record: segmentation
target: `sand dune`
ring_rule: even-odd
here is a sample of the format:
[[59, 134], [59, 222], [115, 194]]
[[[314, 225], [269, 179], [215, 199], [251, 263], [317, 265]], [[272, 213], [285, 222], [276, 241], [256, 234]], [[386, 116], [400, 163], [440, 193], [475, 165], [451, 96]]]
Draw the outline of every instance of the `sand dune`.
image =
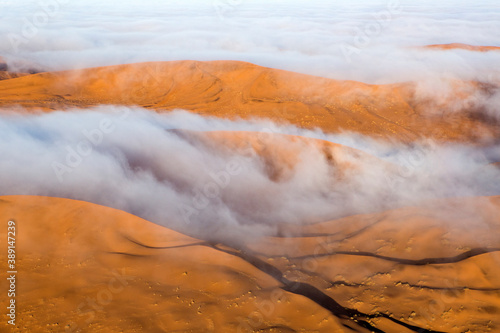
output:
[[[18, 298], [18, 331], [54, 331], [132, 332], [189, 331], [218, 332], [348, 332], [350, 327], [362, 333], [377, 329], [387, 332], [475, 332], [496, 331], [500, 325], [498, 319], [500, 286], [497, 282], [500, 245], [497, 235], [499, 230], [500, 197], [474, 198], [432, 204], [422, 208], [407, 208], [375, 214], [354, 216], [288, 231], [290, 237], [267, 238], [235, 249], [219, 244], [211, 244], [185, 236], [120, 211], [80, 201], [45, 197], [7, 196], [0, 199], [0, 217], [6, 221], [15, 216], [17, 227]], [[470, 208], [465, 216], [454, 214], [453, 205]], [[453, 230], [445, 227], [453, 222]]]
[[[101, 104], [136, 105], [160, 111], [164, 111], [179, 108], [202, 114], [228, 118], [240, 118], [258, 117], [287, 122], [306, 128], [320, 128], [327, 132], [352, 131], [383, 138], [392, 137], [407, 143], [421, 136], [447, 140], [476, 141], [500, 136], [500, 131], [496, 122], [476, 115], [480, 106], [464, 103], [472, 96], [489, 89], [480, 84], [463, 82], [457, 83], [464, 87], [456, 94], [448, 97], [454, 101], [452, 109], [445, 103], [434, 102], [433, 98], [422, 99], [418, 95], [419, 88], [412, 83], [388, 85], [372, 85], [351, 81], [339, 81], [256, 66], [248, 63], [228, 61], [198, 62], [193, 60], [161, 63], [145, 63], [30, 75], [22, 78], [0, 82], [0, 107], [19, 105], [31, 109], [52, 110], [71, 107], [87, 107]], [[425, 113], [431, 105], [435, 112]]]
[[[271, 238], [248, 245], [248, 251], [279, 268], [288, 279], [300, 281], [315, 286], [344, 306], [359, 311], [358, 317], [368, 319], [378, 328], [386, 332], [403, 332], [420, 331], [404, 325], [410, 325], [431, 331], [450, 332], [496, 332], [500, 327], [500, 285], [497, 278], [500, 271], [500, 242], [498, 238], [500, 227], [498, 216], [500, 209], [500, 197], [445, 200], [429, 204], [423, 207], [410, 207], [373, 214], [354, 216], [283, 232], [291, 237]], [[394, 325], [400, 319], [399, 327]]]
[[[313, 331], [324, 332], [341, 332], [339, 321], [328, 311], [306, 298], [280, 289], [280, 283], [244, 260], [204, 242], [177, 233], [120, 211], [79, 201], [44, 197], [12, 196], [0, 198], [0, 216], [5, 222], [14, 216], [17, 224], [18, 319], [15, 332], [90, 332], [159, 332], [170, 331], [227, 332], [247, 332], [249, 327], [269, 332]], [[261, 321], [259, 315], [272, 300], [272, 312]], [[6, 280], [2, 279], [1, 287], [6, 287]], [[3, 239], [6, 235], [5, 227], [1, 232]], [[6, 323], [2, 322], [2, 328], [7, 329]], [[7, 306], [3, 299], [2, 306]], [[254, 312], [255, 318], [249, 317]]]
[[460, 49], [471, 51], [481, 52], [496, 51], [500, 51], [500, 47], [496, 46], [476, 46], [467, 44], [459, 43], [452, 43], [448, 44], [437, 44], [425, 46], [426, 48], [433, 49], [441, 50]]
[[336, 174], [336, 181], [342, 181], [349, 173], [351, 177], [359, 170], [369, 165], [373, 168], [384, 168], [388, 172], [396, 168], [389, 163], [360, 150], [327, 141], [291, 135], [272, 134], [262, 135], [262, 133], [235, 131], [218, 131], [208, 132], [182, 131], [193, 140], [197, 140], [201, 144], [207, 145], [206, 149], [213, 151], [225, 150], [230, 154], [244, 154], [250, 152], [257, 155], [264, 164], [269, 177], [274, 181], [282, 181], [297, 167], [300, 162], [304, 163], [304, 152], [317, 150], [322, 158], [328, 161], [332, 174]]

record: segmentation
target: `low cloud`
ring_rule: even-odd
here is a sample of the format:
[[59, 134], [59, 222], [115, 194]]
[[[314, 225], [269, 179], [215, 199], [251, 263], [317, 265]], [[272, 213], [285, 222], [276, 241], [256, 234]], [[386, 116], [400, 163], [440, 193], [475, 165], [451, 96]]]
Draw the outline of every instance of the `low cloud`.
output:
[[[239, 121], [202, 117], [182, 111], [158, 114], [137, 108], [102, 106], [90, 109], [27, 115], [23, 112], [3, 110], [0, 120], [0, 194], [27, 194], [66, 197], [88, 201], [124, 210], [152, 221], [195, 236], [217, 240], [240, 239], [275, 233], [281, 224], [320, 221], [346, 215], [420, 204], [437, 198], [498, 195], [499, 171], [493, 164], [500, 162], [498, 145], [479, 149], [459, 144], [439, 144], [429, 141], [416, 142], [411, 146], [368, 138], [354, 133], [331, 135], [261, 120]], [[464, 50], [427, 50], [417, 46], [456, 42], [477, 45], [500, 45], [500, 10], [494, 0], [468, 1], [347, 1], [249, 1], [194, 1], [126, 0], [115, 3], [91, 0], [47, 0], [36, 2], [3, 1], [0, 25], [0, 56], [6, 59], [10, 70], [60, 70], [150, 61], [191, 60], [241, 60], [264, 66], [332, 78], [373, 83], [416, 82], [415, 97], [427, 113], [439, 115], [445, 105], [447, 111], [474, 111], [498, 121], [500, 70], [500, 52], [475, 52]], [[252, 145], [237, 149], [227, 142], [215, 145], [213, 136], [199, 133], [209, 131], [252, 131], [264, 148], [273, 142], [293, 150], [295, 159], [270, 157]], [[341, 144], [352, 149], [329, 152], [317, 145], [291, 139], [290, 135], [316, 138]], [[464, 83], [459, 81], [479, 81], [483, 83]]]
[[498, 67], [500, 52], [474, 52], [462, 50], [437, 51], [414, 48], [421, 45], [458, 42], [476, 45], [500, 45], [500, 11], [495, 1], [444, 1], [438, 2], [393, 0], [381, 1], [254, 1], [247, 0], [231, 1], [224, 0], [204, 1], [126, 1], [107, 3], [101, 1], [61, 0], [45, 0], [40, 2], [12, 1], [4, 2], [0, 27], [0, 55], [7, 59], [12, 68], [29, 65], [46, 70], [59, 70], [149, 61], [191, 60], [240, 60], [266, 66], [338, 79], [347, 79], [375, 83], [428, 80], [434, 77], [452, 77], [462, 79], [483, 80], [490, 75], [500, 78]]
[[[121, 209], [154, 222], [197, 237], [214, 240], [241, 240], [277, 232], [281, 224], [299, 224], [326, 220], [350, 214], [378, 211], [396, 207], [422, 204], [437, 198], [499, 195], [500, 170], [491, 163], [500, 161], [500, 152], [493, 147], [481, 150], [459, 145], [438, 145], [430, 141], [415, 143], [411, 148], [397, 143], [383, 142], [350, 133], [331, 135], [261, 120], [229, 120], [202, 117], [183, 111], [159, 114], [138, 108], [103, 106], [92, 109], [29, 115], [4, 110], [0, 119], [0, 195], [26, 194], [73, 198]], [[295, 140], [292, 135], [316, 138], [342, 144], [346, 148], [331, 149], [302, 140]], [[221, 139], [227, 131], [244, 131], [257, 142], [253, 146], [248, 140]], [[285, 147], [294, 154], [280, 153], [280, 147]]]

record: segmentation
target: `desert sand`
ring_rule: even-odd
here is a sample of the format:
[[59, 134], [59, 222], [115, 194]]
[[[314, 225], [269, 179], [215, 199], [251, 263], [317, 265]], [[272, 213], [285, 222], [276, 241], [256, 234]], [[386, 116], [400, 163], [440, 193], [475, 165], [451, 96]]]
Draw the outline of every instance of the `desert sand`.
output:
[[[248, 332], [247, 328], [260, 321], [258, 314], [272, 299], [273, 313], [256, 327], [269, 331], [316, 330], [323, 332], [341, 332], [340, 323], [330, 312], [305, 297], [281, 290], [279, 281], [237, 256], [206, 242], [188, 237], [123, 212], [89, 203], [57, 198], [11, 196], [1, 198], [1, 218], [6, 221], [14, 216], [17, 224], [18, 306], [18, 332], [120, 332], [173, 332], [177, 331], [210, 332]], [[247, 315], [255, 312], [256, 316], [250, 323]], [[1, 288], [8, 286], [3, 278]], [[2, 322], [3, 330], [9, 327]], [[6, 232], [2, 232], [2, 237], [6, 239]], [[2, 300], [2, 307], [8, 305]]]
[[426, 48], [433, 49], [443, 50], [460, 49], [471, 51], [481, 52], [496, 51], [500, 51], [500, 47], [496, 46], [478, 46], [460, 43], [451, 43], [449, 44], [437, 44], [425, 46]]
[[[21, 196], [0, 196], [0, 216], [2, 221], [15, 220], [17, 227], [17, 323], [13, 332], [394, 332], [500, 332], [500, 197], [451, 198], [426, 202], [418, 206], [393, 208], [377, 212], [291, 226], [281, 220], [276, 234], [237, 244], [207, 242], [155, 224], [125, 212], [91, 203], [64, 198]], [[7, 66], [0, 66], [0, 108], [17, 108], [27, 113], [91, 107], [104, 104], [134, 106], [164, 112], [180, 108], [202, 115], [234, 119], [259, 117], [310, 129], [318, 128], [328, 133], [352, 132], [407, 144], [421, 138], [478, 145], [498, 140], [500, 133], [498, 122], [482, 116], [480, 106], [452, 101], [465, 101], [478, 92], [487, 94], [493, 87], [481, 82], [453, 81], [455, 94], [440, 100], [419, 97], [417, 84], [410, 82], [381, 85], [333, 80], [273, 69], [236, 61], [179, 61], [132, 64], [58, 72], [30, 73], [10, 73]], [[355, 149], [323, 141], [291, 136], [278, 136], [264, 140], [245, 132], [191, 132], [192, 137], [210, 138], [209, 144], [233, 151], [250, 144], [262, 158], [273, 181], [279, 182], [298, 161], [296, 145], [309, 145], [321, 150], [337, 171], [350, 171], [365, 165], [392, 167], [380, 159]], [[452, 44], [446, 46], [429, 46], [436, 49], [461, 48], [480, 51], [489, 51]], [[1, 228], [0, 237], [6, 239], [6, 228]], [[4, 291], [8, 286], [5, 278], [0, 285]], [[2, 322], [1, 330], [13, 329]]]
[[418, 87], [411, 83], [404, 83], [388, 85], [372, 85], [351, 81], [339, 81], [257, 66], [249, 63], [230, 61], [199, 62], [195, 61], [179, 61], [175, 62], [144, 63], [59, 72], [40, 73], [11, 80], [0, 81], [0, 107], [21, 106], [28, 109], [49, 111], [57, 109], [75, 107], [89, 107], [103, 104], [124, 105], [135, 105], [162, 112], [179, 108], [200, 114], [228, 118], [246, 118], [257, 117], [295, 124], [307, 128], [319, 128], [327, 132], [353, 131], [379, 138], [393, 138], [407, 143], [422, 137], [432, 137], [440, 140], [476, 142], [489, 139], [500, 134], [499, 127], [489, 119], [477, 116], [479, 106], [458, 102], [465, 101], [479, 93], [488, 93], [489, 86], [474, 82], [451, 82], [454, 93], [446, 98], [440, 95], [439, 99], [415, 97]]
[[[350, 327], [359, 332], [369, 332], [376, 329], [386, 332], [494, 332], [500, 327], [500, 288], [498, 284], [500, 243], [498, 238], [500, 206], [500, 197], [466, 199], [430, 204], [426, 207], [411, 207], [372, 214], [356, 216], [284, 230], [288, 237], [270, 237], [235, 248], [191, 238], [123, 212], [85, 202], [59, 198], [23, 196], [0, 197], [1, 219], [8, 220], [14, 217], [17, 225], [18, 307], [18, 332], [31, 331], [156, 332], [190, 331], [217, 332], [348, 332]], [[453, 216], [453, 205], [468, 205], [470, 216]], [[468, 222], [471, 218], [482, 222], [472, 230]], [[454, 219], [454, 229], [447, 228], [451, 215]]]

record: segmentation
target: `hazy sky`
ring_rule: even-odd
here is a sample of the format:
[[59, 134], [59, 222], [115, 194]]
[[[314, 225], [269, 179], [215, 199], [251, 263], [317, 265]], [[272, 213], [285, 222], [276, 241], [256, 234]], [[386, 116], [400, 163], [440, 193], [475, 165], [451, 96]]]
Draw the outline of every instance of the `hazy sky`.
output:
[[267, 66], [340, 79], [351, 79], [374, 83], [410, 80], [437, 74], [456, 75], [462, 78], [473, 78], [482, 73], [498, 75], [493, 70], [500, 61], [500, 52], [478, 53], [456, 50], [446, 52], [424, 51], [412, 48], [428, 44], [457, 42], [478, 45], [500, 45], [500, 6], [498, 1], [346, 1], [259, 1], [237, 0], [181, 1], [111, 1], [77, 0], [5, 1], [0, 6], [0, 54], [10, 61], [23, 60], [36, 63], [45, 68], [56, 70], [147, 61], [158, 61], [188, 59], [199, 60], [241, 60]]

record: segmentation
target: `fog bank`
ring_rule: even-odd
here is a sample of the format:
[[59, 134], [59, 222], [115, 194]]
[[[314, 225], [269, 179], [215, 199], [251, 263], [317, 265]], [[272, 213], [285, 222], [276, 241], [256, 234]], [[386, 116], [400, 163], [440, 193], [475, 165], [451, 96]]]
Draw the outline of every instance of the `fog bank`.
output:
[[[319, 131], [311, 131], [261, 120], [234, 121], [203, 117], [183, 111], [160, 114], [137, 108], [103, 106], [89, 110], [75, 110], [29, 115], [14, 112], [0, 115], [0, 195], [22, 194], [64, 197], [88, 201], [120, 209], [193, 236], [215, 240], [247, 239], [276, 232], [279, 224], [299, 224], [326, 220], [350, 214], [377, 211], [395, 207], [422, 204], [437, 198], [494, 195], [500, 194], [500, 171], [490, 163], [500, 160], [500, 150], [492, 148], [482, 151], [461, 145], [438, 145], [430, 141], [416, 143], [411, 147], [379, 141], [353, 134], [327, 135]], [[237, 149], [200, 133], [205, 131], [249, 131], [260, 146], [269, 147], [276, 143], [295, 153], [289, 164], [290, 153], [276, 158], [274, 153], [267, 156], [249, 143]], [[322, 139], [352, 147], [328, 150], [281, 133]]]

